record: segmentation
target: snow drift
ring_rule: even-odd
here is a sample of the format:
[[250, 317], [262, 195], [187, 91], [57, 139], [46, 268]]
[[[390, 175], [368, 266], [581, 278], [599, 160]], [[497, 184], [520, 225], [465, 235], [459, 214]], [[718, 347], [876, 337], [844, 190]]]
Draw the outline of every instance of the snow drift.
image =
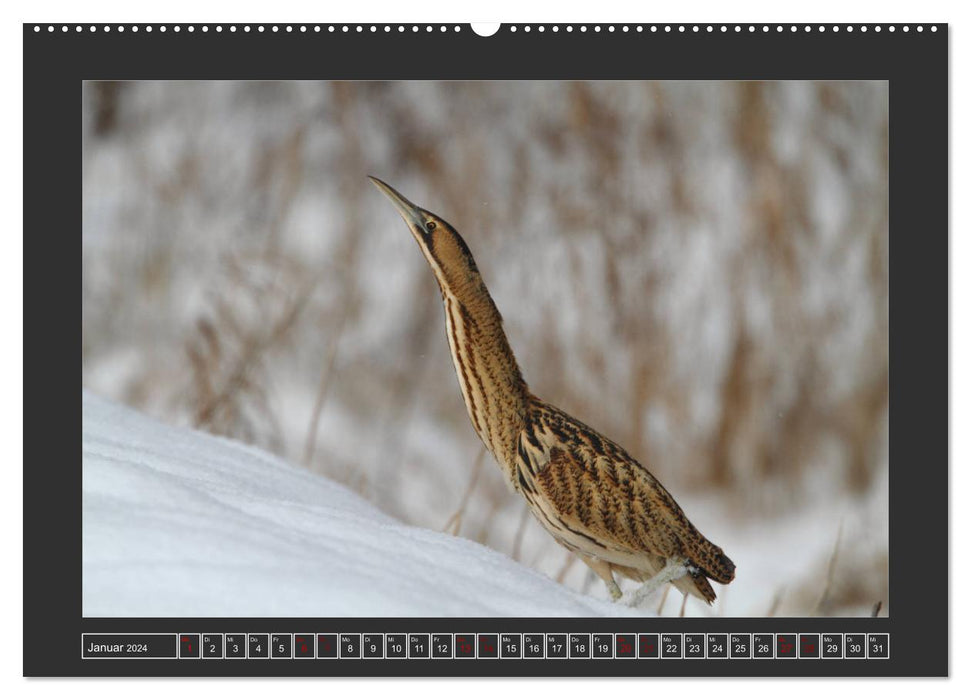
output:
[[625, 607], [581, 595], [499, 553], [467, 540], [403, 524], [384, 514], [345, 487], [244, 444], [189, 430], [171, 427], [85, 392], [83, 396], [83, 615], [88, 616], [272, 616], [291, 617], [366, 616], [589, 616], [645, 614]]

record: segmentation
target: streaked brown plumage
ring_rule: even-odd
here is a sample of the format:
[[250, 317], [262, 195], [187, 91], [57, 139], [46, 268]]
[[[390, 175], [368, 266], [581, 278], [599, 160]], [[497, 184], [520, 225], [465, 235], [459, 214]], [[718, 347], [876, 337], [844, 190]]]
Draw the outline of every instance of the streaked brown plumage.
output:
[[673, 498], [651, 473], [621, 447], [563, 411], [535, 397], [527, 387], [502, 327], [502, 319], [483, 281], [468, 247], [453, 227], [439, 217], [416, 206], [380, 180], [370, 179], [391, 200], [411, 231], [438, 281], [445, 309], [447, 337], [461, 390], [474, 430], [498, 462], [511, 486], [525, 498], [532, 513], [559, 543], [576, 554], [605, 581], [613, 598], [621, 597], [614, 573], [642, 582], [655, 578], [662, 584], [669, 579], [678, 589], [711, 603], [716, 597], [708, 579], [727, 584], [734, 578], [734, 565], [719, 547], [708, 541], [690, 522]]

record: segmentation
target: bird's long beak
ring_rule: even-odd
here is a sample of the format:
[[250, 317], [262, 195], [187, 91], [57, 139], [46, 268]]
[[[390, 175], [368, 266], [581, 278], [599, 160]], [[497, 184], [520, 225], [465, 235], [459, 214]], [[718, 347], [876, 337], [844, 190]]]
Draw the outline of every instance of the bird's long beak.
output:
[[372, 176], [367, 176], [373, 185], [390, 199], [395, 208], [409, 226], [417, 227], [420, 231], [424, 231], [425, 227], [425, 220], [420, 208], [416, 206], [394, 189], [379, 179]]

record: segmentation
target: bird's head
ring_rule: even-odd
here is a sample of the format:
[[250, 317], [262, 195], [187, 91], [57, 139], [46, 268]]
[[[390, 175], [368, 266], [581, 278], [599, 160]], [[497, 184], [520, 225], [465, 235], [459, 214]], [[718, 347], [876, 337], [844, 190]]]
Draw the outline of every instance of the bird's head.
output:
[[384, 194], [388, 197], [405, 222], [434, 273], [443, 291], [449, 290], [454, 291], [459, 287], [480, 279], [477, 266], [465, 242], [455, 229], [440, 217], [415, 205], [394, 189], [379, 179], [368, 176], [372, 183]]

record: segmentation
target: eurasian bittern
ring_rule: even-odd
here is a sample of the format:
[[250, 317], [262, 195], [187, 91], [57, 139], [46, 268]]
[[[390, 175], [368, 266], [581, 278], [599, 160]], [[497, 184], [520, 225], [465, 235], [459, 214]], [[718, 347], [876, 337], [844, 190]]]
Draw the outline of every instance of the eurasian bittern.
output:
[[559, 409], [535, 397], [527, 387], [503, 329], [502, 318], [481, 277], [469, 248], [455, 229], [438, 216], [416, 206], [384, 182], [372, 177], [373, 184], [390, 199], [410, 230], [438, 282], [445, 308], [446, 333], [464, 401], [475, 431], [501, 467], [510, 485], [524, 496], [532, 513], [560, 544], [570, 550], [603, 579], [613, 600], [623, 596], [614, 578], [615, 573], [646, 584], [631, 596], [633, 605], [667, 582], [710, 603], [716, 598], [709, 579], [725, 584], [733, 580], [735, 565], [720, 548], [706, 539], [691, 523], [670, 494], [651, 473], [615, 443]]

